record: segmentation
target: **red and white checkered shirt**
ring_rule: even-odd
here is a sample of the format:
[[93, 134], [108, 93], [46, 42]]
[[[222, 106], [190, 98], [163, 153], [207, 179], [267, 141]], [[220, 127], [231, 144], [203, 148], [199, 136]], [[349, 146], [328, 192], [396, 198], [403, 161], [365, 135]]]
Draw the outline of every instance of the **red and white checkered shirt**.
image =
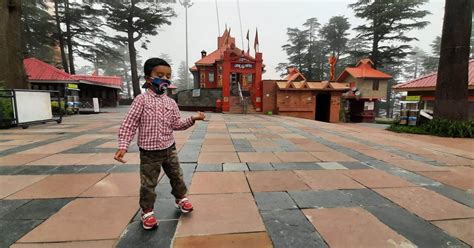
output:
[[174, 100], [165, 95], [158, 95], [150, 90], [145, 93], [141, 94], [135, 98], [118, 132], [119, 149], [127, 150], [130, 143], [134, 137], [138, 127], [138, 146], [145, 150], [161, 150], [171, 147], [175, 141], [173, 134], [173, 130], [185, 130], [192, 126], [194, 122], [191, 117], [181, 119], [178, 106]]

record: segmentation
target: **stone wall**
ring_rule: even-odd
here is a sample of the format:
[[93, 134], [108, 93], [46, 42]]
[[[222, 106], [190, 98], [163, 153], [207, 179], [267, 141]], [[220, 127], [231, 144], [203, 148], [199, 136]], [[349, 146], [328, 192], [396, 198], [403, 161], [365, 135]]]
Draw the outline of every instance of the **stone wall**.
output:
[[216, 108], [216, 99], [222, 99], [222, 89], [200, 89], [200, 97], [192, 97], [193, 90], [186, 90], [178, 92], [177, 97], [177, 102], [179, 106], [184, 108], [188, 107], [197, 108], [201, 107], [204, 108]]

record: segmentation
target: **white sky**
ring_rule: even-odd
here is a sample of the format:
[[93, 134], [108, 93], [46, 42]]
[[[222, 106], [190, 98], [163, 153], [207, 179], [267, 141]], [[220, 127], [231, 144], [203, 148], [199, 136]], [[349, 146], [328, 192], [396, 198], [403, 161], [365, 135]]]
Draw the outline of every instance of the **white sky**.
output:
[[[305, 20], [315, 16], [321, 24], [326, 23], [332, 16], [341, 15], [348, 17], [352, 28], [361, 24], [364, 20], [354, 17], [353, 12], [347, 5], [357, 0], [281, 0], [277, 1], [261, 0], [254, 1], [240, 0], [240, 8], [242, 20], [242, 29], [244, 40], [248, 29], [250, 29], [250, 41], [251, 53], [253, 53], [253, 42], [256, 28], [258, 28], [260, 46], [267, 72], [263, 75], [263, 79], [278, 79], [279, 75], [274, 69], [278, 63], [286, 61], [286, 54], [281, 48], [287, 41], [286, 31], [287, 27], [301, 27]], [[218, 27], [217, 22], [215, 0], [192, 0], [194, 4], [188, 11], [189, 59], [189, 67], [200, 58], [200, 51], [204, 49], [209, 53], [217, 48]], [[180, 62], [185, 60], [185, 21], [184, 8], [178, 4], [170, 4], [175, 10], [177, 16], [171, 20], [172, 24], [161, 28], [158, 35], [150, 38], [149, 50], [143, 50], [137, 45], [140, 54], [144, 60], [151, 57], [156, 57], [163, 53], [169, 54], [173, 62], [175, 72]], [[416, 37], [420, 40], [410, 44], [420, 47], [427, 52], [431, 51], [429, 45], [436, 36], [441, 34], [444, 11], [444, 0], [433, 0], [426, 4], [423, 8], [433, 13], [424, 19], [431, 23], [424, 29], [413, 31], [409, 34]], [[221, 34], [226, 24], [231, 28], [231, 35], [235, 37], [238, 48], [242, 46], [240, 28], [237, 7], [237, 0], [217, 0], [219, 12]], [[355, 32], [351, 31], [351, 38], [355, 36]], [[245, 39], [245, 50], [247, 44]]]

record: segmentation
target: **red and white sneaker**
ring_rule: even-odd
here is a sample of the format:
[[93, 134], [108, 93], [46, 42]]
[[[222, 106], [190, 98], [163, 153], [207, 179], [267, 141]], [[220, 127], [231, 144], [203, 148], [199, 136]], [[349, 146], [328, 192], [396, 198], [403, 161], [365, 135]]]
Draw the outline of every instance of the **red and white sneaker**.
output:
[[176, 207], [183, 213], [188, 213], [192, 211], [193, 211], [193, 206], [189, 200], [188, 198], [184, 198], [180, 199], [176, 199]]
[[152, 209], [147, 209], [142, 212], [142, 220], [143, 228], [147, 230], [149, 230], [158, 227], [158, 222], [154, 215], [154, 213]]

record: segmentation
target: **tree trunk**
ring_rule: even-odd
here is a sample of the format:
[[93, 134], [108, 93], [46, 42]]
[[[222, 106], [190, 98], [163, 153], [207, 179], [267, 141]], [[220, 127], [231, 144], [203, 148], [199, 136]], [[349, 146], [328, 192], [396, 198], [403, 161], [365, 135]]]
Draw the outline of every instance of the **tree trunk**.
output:
[[65, 52], [64, 48], [65, 44], [64, 43], [64, 39], [62, 31], [61, 32], [59, 13], [58, 0], [54, 0], [55, 16], [56, 23], [57, 35], [59, 42], [61, 57], [63, 69], [64, 69], [66, 73], [69, 73], [69, 68], [68, 63]]
[[23, 61], [24, 57], [22, 53], [23, 51], [21, 33], [21, 0], [0, 0], [0, 65], [2, 69], [0, 72], [0, 85], [3, 84], [6, 88], [17, 89], [28, 89], [30, 88], [23, 65]]
[[134, 35], [133, 20], [133, 13], [135, 4], [135, 0], [131, 0], [131, 9], [130, 14], [128, 18], [128, 43], [130, 59], [132, 82], [134, 97], [135, 97], [141, 94], [141, 88], [139, 84], [139, 79], [137, 71], [137, 63], [136, 54], [137, 56], [136, 50], [134, 44], [135, 44], [135, 40], [133, 36]]
[[74, 58], [73, 51], [72, 40], [72, 36], [70, 26], [70, 21], [71, 23], [69, 12], [69, 0], [65, 0], [65, 20], [67, 36], [68, 57], [69, 59], [70, 74], [75, 74]]
[[445, 7], [445, 12], [441, 43], [441, 51], [438, 69], [436, 90], [435, 94], [434, 117], [455, 120], [468, 120], [468, 74], [470, 46], [470, 38], [472, 21], [471, 0], [460, 0], [454, 1], [450, 0], [446, 0]]

